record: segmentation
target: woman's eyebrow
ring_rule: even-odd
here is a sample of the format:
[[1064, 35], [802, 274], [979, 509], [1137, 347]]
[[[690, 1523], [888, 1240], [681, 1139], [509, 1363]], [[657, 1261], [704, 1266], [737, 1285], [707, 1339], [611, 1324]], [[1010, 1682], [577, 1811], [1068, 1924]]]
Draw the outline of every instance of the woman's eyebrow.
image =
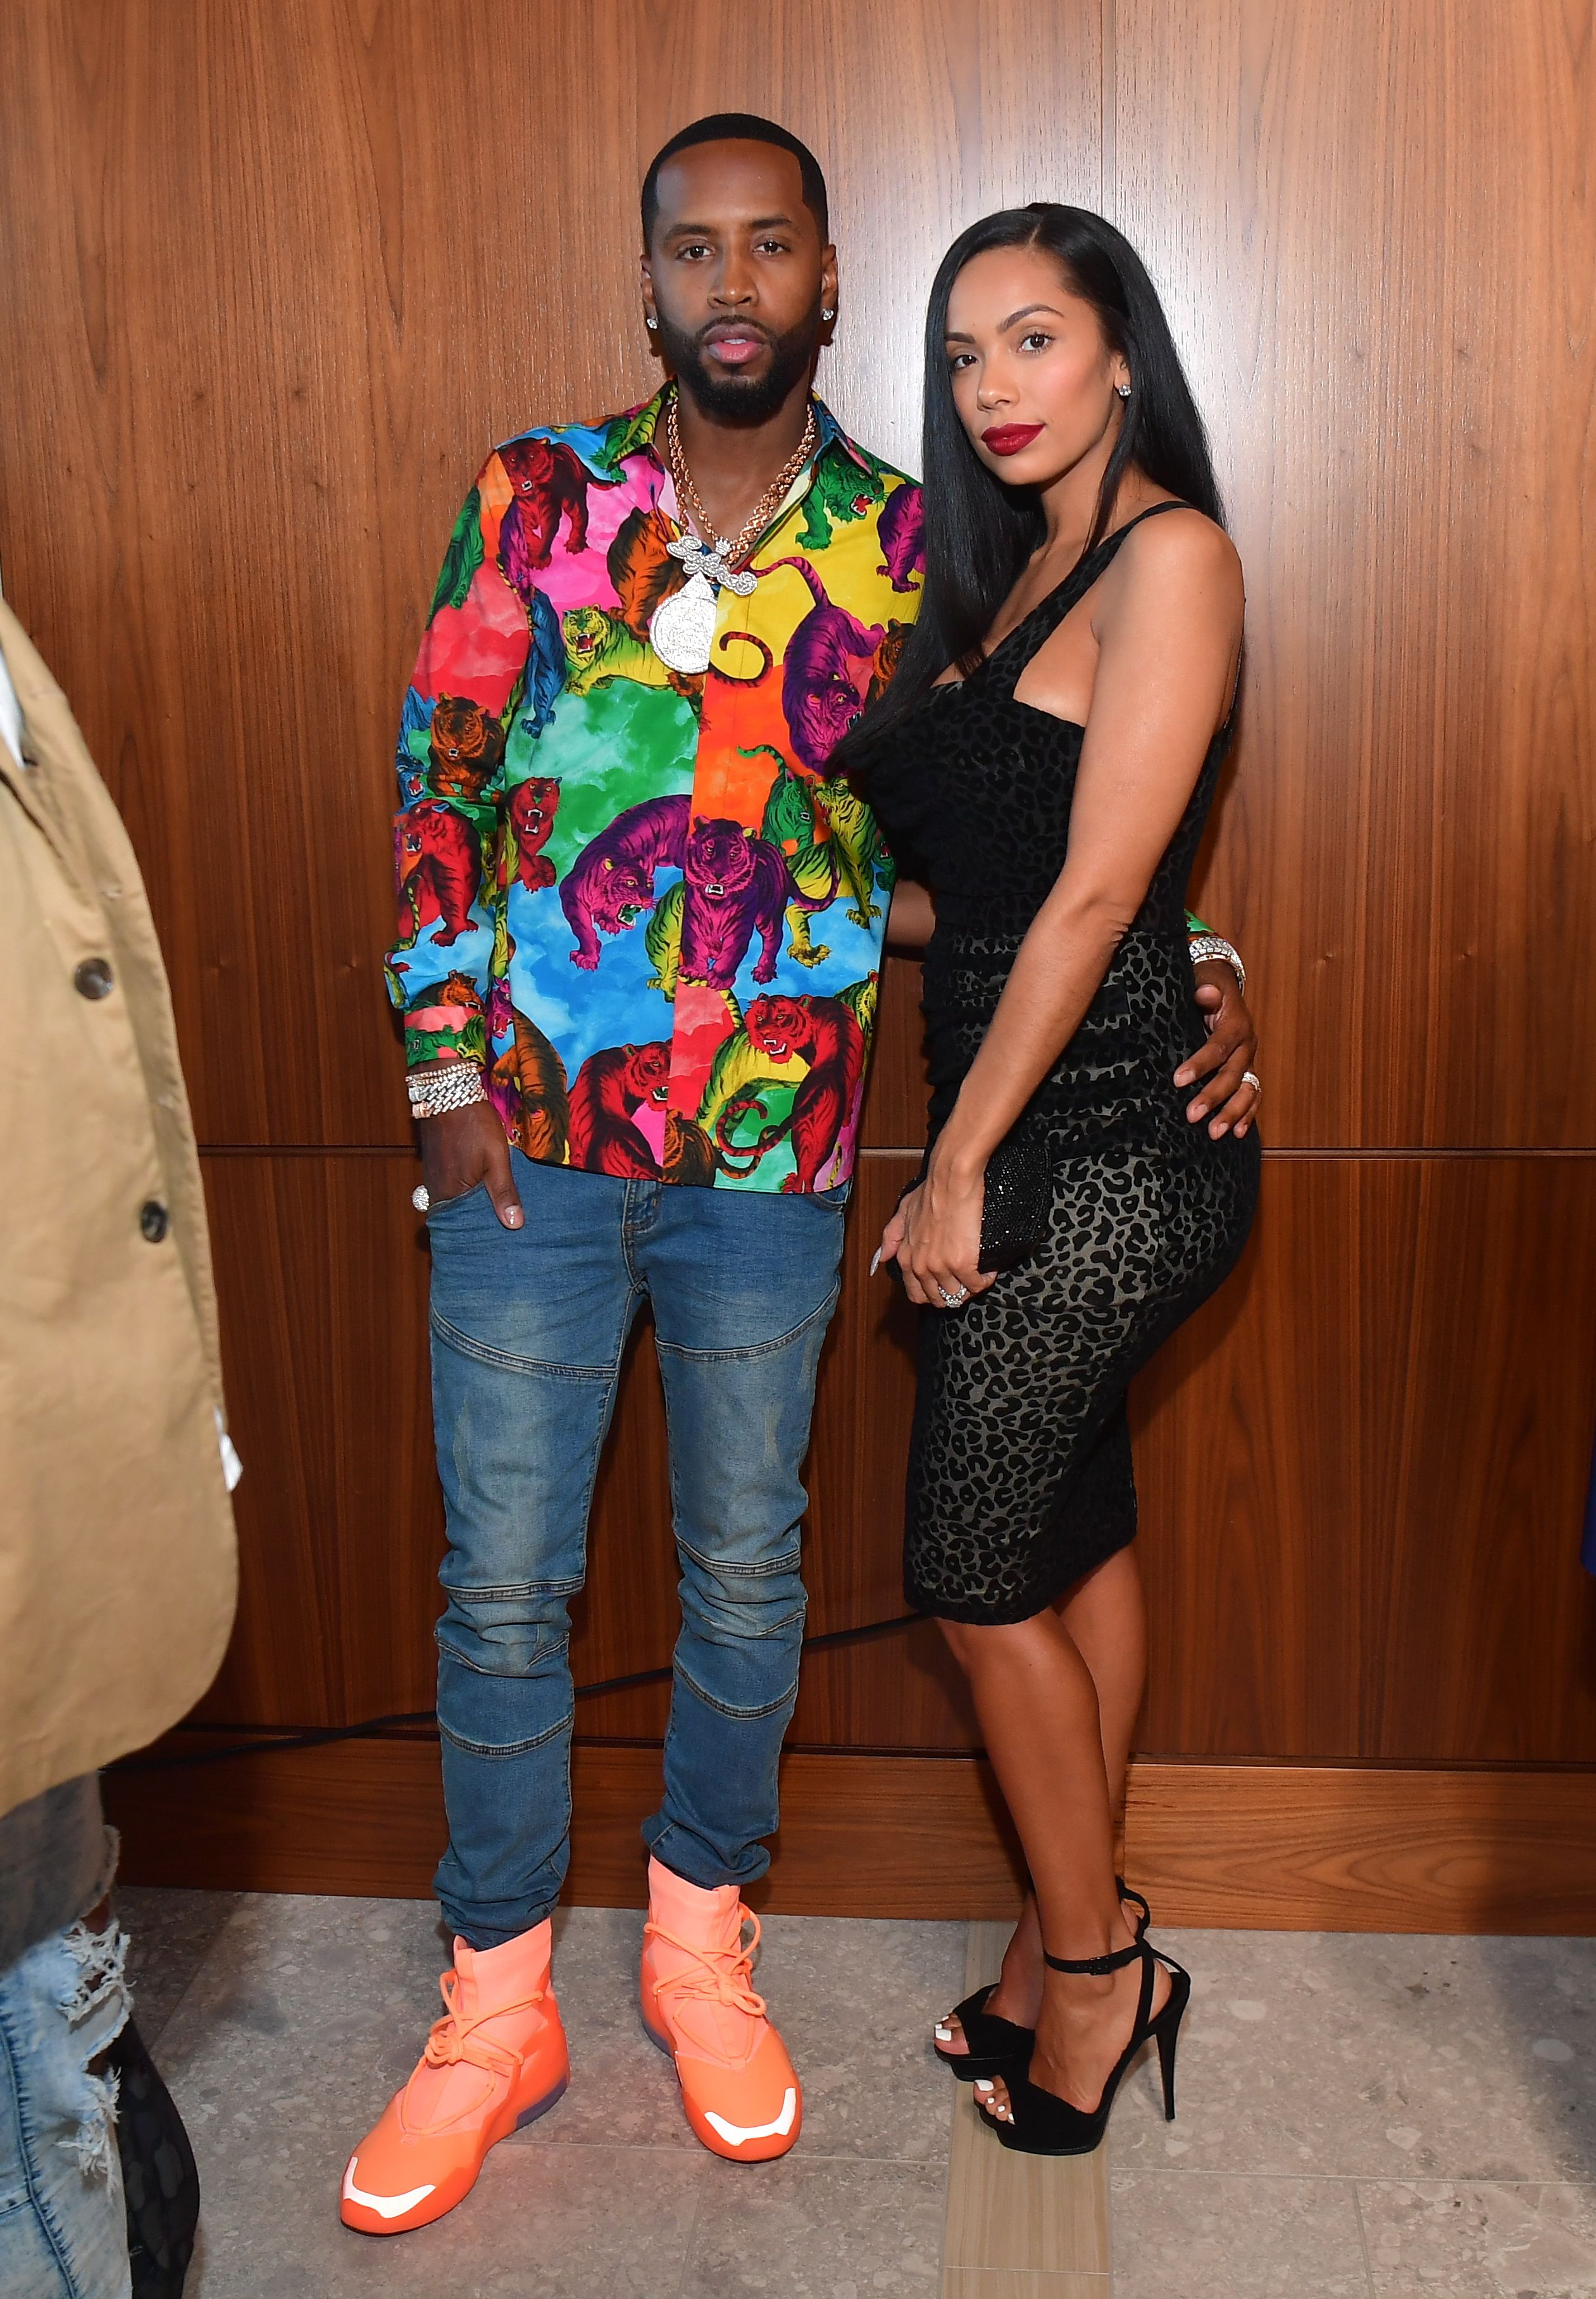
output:
[[[1043, 303], [1037, 303], [1021, 308], [1010, 315], [999, 323], [996, 332], [1005, 332], [1023, 319], [1039, 311], [1045, 311], [1062, 320], [1066, 315], [1057, 308]], [[949, 329], [943, 337], [945, 342], [970, 343], [975, 339], [967, 333]]]

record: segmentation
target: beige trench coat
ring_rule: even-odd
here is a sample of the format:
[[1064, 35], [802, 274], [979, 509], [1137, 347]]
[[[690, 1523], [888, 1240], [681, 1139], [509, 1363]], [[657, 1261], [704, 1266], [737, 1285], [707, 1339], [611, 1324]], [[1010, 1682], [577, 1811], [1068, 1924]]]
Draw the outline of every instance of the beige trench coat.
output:
[[197, 1160], [162, 959], [134, 852], [62, 694], [11, 611], [0, 601], [0, 643], [24, 714], [24, 768], [0, 741], [0, 970], [6, 1017], [0, 1060], [0, 1813], [153, 1739], [190, 1708], [216, 1673], [231, 1625], [236, 1575], [232, 1520], [217, 1438], [221, 1391], [211, 1259]]

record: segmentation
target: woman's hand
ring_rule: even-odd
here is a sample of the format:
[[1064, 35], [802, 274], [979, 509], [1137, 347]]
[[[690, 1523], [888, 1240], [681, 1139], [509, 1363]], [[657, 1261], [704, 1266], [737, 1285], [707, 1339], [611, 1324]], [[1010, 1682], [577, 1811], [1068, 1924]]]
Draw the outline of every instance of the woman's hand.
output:
[[879, 1258], [896, 1259], [910, 1299], [921, 1306], [948, 1309], [988, 1289], [994, 1278], [978, 1268], [985, 1168], [957, 1172], [933, 1153], [925, 1182], [904, 1197], [883, 1232]]
[[1243, 1081], [1244, 1074], [1256, 1068], [1257, 1029], [1231, 967], [1222, 960], [1209, 960], [1196, 967], [1197, 1002], [1203, 1012], [1209, 1034], [1206, 1042], [1175, 1074], [1175, 1083], [1182, 1088], [1202, 1082], [1201, 1090], [1185, 1111], [1193, 1125], [1208, 1117], [1209, 1136], [1217, 1140], [1233, 1129], [1236, 1139], [1243, 1138], [1257, 1113], [1258, 1090]]

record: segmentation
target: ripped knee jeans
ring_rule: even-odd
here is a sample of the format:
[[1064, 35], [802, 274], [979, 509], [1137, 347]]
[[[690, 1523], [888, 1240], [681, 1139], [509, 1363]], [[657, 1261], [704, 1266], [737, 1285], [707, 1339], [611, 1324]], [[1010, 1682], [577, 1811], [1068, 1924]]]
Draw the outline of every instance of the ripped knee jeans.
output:
[[116, 1924], [94, 1933], [79, 1921], [31, 1946], [0, 1973], [0, 2292], [8, 2299], [127, 2299], [130, 2286], [127, 2227], [116, 2137], [114, 2086], [89, 2070], [117, 2036], [129, 2016], [129, 1998], [124, 1971], [128, 1938]]
[[[648, 1300], [667, 1415], [679, 1609], [661, 1807], [643, 1824], [645, 1843], [668, 1868], [704, 1889], [750, 1883], [764, 1872], [777, 1818], [777, 1760], [796, 1693], [805, 1606], [800, 1554], [802, 1481], [819, 1358], [837, 1294], [844, 1220], [840, 1192], [780, 1195], [664, 1184], [536, 1164], [514, 1151], [511, 1161], [527, 1217], [521, 1231], [502, 1229], [482, 1189], [430, 1209], [435, 1424], [448, 1525], [436, 1698], [450, 1839], [436, 1883], [448, 1923], [475, 1949], [494, 1946], [539, 1922], [558, 1900], [568, 1862], [574, 1702], [567, 1606], [585, 1581], [588, 1512], [631, 1323]], [[632, 1623], [661, 1654], [668, 1623], [656, 1618]], [[628, 1535], [641, 1551], [653, 1537], [645, 1503]], [[640, 1588], [653, 1581], [638, 1554]]]

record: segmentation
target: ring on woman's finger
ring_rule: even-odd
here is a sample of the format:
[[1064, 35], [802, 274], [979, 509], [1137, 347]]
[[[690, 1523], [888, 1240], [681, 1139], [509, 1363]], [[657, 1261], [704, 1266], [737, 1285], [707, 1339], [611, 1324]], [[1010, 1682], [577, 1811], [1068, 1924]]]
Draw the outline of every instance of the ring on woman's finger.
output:
[[936, 1289], [944, 1305], [950, 1308], [957, 1307], [969, 1298], [969, 1289], [961, 1284], [956, 1291], [951, 1291], [938, 1283]]
[[1242, 1083], [1251, 1086], [1256, 1095], [1261, 1095], [1261, 1081], [1255, 1072], [1249, 1070], [1243, 1074]]

